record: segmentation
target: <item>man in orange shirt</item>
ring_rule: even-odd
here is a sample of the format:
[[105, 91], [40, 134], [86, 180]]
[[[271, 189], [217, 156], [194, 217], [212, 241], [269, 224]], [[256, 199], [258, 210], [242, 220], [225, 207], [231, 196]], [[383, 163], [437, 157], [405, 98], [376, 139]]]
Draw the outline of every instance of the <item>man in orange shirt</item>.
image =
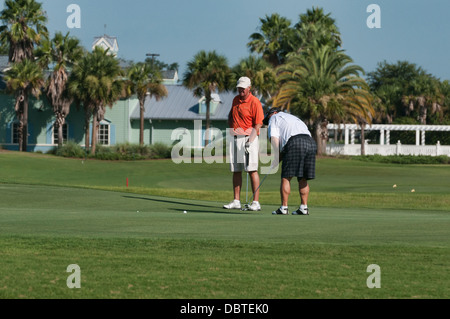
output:
[[239, 94], [234, 98], [228, 119], [228, 123], [233, 135], [229, 145], [230, 159], [230, 168], [233, 173], [233, 180], [234, 200], [223, 207], [226, 209], [241, 209], [240, 197], [240, 193], [242, 186], [242, 171], [247, 171], [250, 177], [253, 194], [253, 201], [248, 207], [249, 210], [256, 211], [262, 210], [259, 201], [259, 176], [258, 172], [259, 154], [259, 131], [263, 124], [264, 114], [261, 103], [258, 98], [251, 93], [251, 80], [247, 77], [241, 77], [237, 83], [237, 87]]

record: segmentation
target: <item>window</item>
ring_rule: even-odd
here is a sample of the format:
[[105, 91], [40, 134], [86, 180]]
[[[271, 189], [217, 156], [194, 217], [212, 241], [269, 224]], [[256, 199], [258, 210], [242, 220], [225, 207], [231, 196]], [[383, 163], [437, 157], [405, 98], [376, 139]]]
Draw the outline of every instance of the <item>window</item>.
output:
[[[210, 109], [210, 114], [212, 115], [216, 113], [217, 108], [222, 101], [221, 102], [220, 97], [218, 94], [214, 93], [211, 94]], [[198, 102], [198, 108], [199, 106], [198, 113], [201, 114], [206, 114], [207, 107], [206, 106], [206, 98], [203, 96]]]
[[[65, 123], [62, 128], [63, 138], [63, 143], [68, 141], [68, 127], [67, 123]], [[54, 125], [53, 128], [53, 144], [58, 144], [58, 130], [56, 127], [56, 125]]]
[[103, 145], [109, 145], [109, 125], [107, 124], [100, 124], [99, 127], [97, 136], [98, 144]]

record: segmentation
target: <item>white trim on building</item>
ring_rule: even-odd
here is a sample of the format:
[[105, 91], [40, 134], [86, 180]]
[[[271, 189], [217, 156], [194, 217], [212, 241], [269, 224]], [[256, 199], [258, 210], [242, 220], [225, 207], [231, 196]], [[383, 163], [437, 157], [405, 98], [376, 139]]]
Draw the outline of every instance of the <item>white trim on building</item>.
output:
[[[374, 124], [365, 126], [365, 131], [377, 130], [380, 131], [380, 144], [365, 144], [365, 154], [368, 155], [424, 155], [433, 156], [446, 155], [450, 157], [450, 146], [441, 145], [439, 140], [436, 145], [425, 145], [425, 136], [426, 132], [435, 131], [450, 132], [450, 125], [416, 125]], [[330, 130], [344, 130], [344, 144], [328, 144], [326, 152], [331, 155], [361, 155], [361, 144], [355, 144], [355, 132], [361, 130], [360, 126], [356, 124], [328, 124], [327, 128]], [[415, 145], [406, 145], [398, 141], [393, 145], [391, 145], [390, 136], [391, 131], [416, 131], [416, 141]]]

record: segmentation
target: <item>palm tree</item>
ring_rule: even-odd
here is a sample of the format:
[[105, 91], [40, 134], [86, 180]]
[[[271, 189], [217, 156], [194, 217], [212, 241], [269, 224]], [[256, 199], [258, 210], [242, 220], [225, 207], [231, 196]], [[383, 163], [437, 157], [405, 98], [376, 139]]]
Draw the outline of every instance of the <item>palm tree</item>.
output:
[[232, 71], [235, 77], [238, 78], [242, 76], [246, 76], [252, 80], [252, 88], [254, 91], [254, 95], [259, 97], [259, 99], [263, 98], [269, 100], [276, 91], [277, 89], [277, 84], [276, 73], [268, 62], [261, 58], [250, 55], [249, 57], [241, 60], [237, 65], [233, 67]]
[[[406, 61], [399, 61], [395, 64], [389, 64], [385, 61], [380, 63], [379, 62], [376, 70], [368, 74], [368, 80], [372, 91], [377, 97], [381, 99], [381, 102], [389, 104], [392, 111], [390, 112], [392, 116], [399, 116], [403, 115], [408, 117], [418, 115], [419, 119], [422, 123], [426, 122], [427, 109], [431, 108], [432, 112], [439, 109], [441, 97], [439, 93], [439, 81], [426, 72], [420, 67]], [[396, 107], [393, 110], [392, 106]]]
[[19, 151], [27, 151], [28, 129], [28, 113], [29, 95], [32, 94], [37, 98], [40, 96], [42, 87], [44, 83], [42, 69], [36, 64], [28, 59], [23, 60], [23, 61], [16, 63], [6, 72], [5, 79], [9, 91], [15, 92], [16, 103], [15, 104], [15, 110], [19, 123], [19, 128], [18, 132], [19, 138]]
[[83, 54], [83, 50], [77, 38], [70, 37], [68, 32], [64, 37], [61, 32], [57, 32], [52, 40], [45, 39], [41, 45], [36, 51], [36, 55], [40, 64], [45, 68], [50, 64], [54, 65], [52, 74], [48, 77], [45, 89], [46, 94], [53, 108], [56, 118], [55, 127], [58, 131], [58, 146], [62, 146], [63, 142], [63, 126], [70, 111], [70, 107], [73, 101], [73, 97], [68, 94], [67, 86], [69, 77], [69, 69], [73, 66], [75, 62], [81, 58]]
[[359, 96], [368, 90], [367, 82], [358, 74], [363, 73], [363, 69], [356, 65], [351, 65], [352, 59], [341, 51], [336, 51], [326, 45], [321, 47], [314, 47], [306, 54], [294, 54], [290, 56], [286, 64], [280, 67], [278, 71], [278, 79], [281, 85], [280, 91], [274, 99], [274, 106], [290, 109], [302, 118], [309, 119], [309, 124], [314, 127], [316, 141], [319, 155], [325, 152], [328, 135], [327, 125], [329, 120], [342, 121], [351, 109], [360, 107], [355, 101], [355, 95]]
[[356, 123], [360, 125], [361, 129], [361, 155], [365, 155], [365, 126], [372, 123], [372, 121], [375, 116], [375, 110], [372, 105], [374, 98], [369, 91], [367, 84], [362, 84], [362, 88], [356, 88], [350, 91], [347, 99], [343, 101], [344, 105], [344, 112], [347, 120], [352, 120]]
[[[37, 94], [33, 89], [40, 85], [38, 70], [30, 65], [30, 61], [34, 61], [34, 49], [35, 45], [39, 44], [42, 38], [47, 37], [48, 32], [45, 26], [47, 19], [41, 5], [33, 0], [5, 0], [5, 7], [0, 13], [0, 20], [4, 23], [0, 27], [0, 42], [9, 48], [9, 62], [14, 63], [28, 62], [17, 66], [10, 74], [11, 83], [10, 88], [16, 87], [18, 91], [15, 94], [17, 99], [16, 108], [16, 112], [19, 116], [20, 129], [19, 134], [21, 141], [19, 148], [22, 152], [27, 150], [28, 122], [28, 94], [32, 91]], [[28, 73], [33, 77], [27, 80], [24, 76]], [[13, 79], [17, 76], [17, 82]]]
[[41, 39], [48, 36], [48, 31], [45, 25], [47, 18], [42, 8], [42, 4], [32, 0], [5, 0], [5, 9], [0, 14], [0, 19], [4, 23], [0, 28], [0, 42], [5, 43], [9, 43], [9, 61], [13, 63], [20, 62], [26, 59], [33, 60], [33, 54], [34, 46], [40, 43]]
[[154, 97], [158, 100], [168, 95], [167, 88], [162, 83], [162, 77], [160, 71], [147, 63], [136, 63], [128, 70], [128, 78], [127, 85], [129, 92], [127, 93], [137, 94], [140, 106], [140, 145], [144, 145], [144, 122], [145, 102], [146, 96]]
[[92, 127], [92, 142], [91, 153], [95, 155], [96, 149], [97, 133], [99, 123], [104, 119], [105, 109], [106, 106], [112, 106], [121, 97], [123, 83], [120, 77], [121, 73], [119, 62], [116, 58], [100, 47], [96, 47], [92, 53], [87, 53], [75, 66], [69, 80], [69, 91], [79, 103], [83, 104], [86, 113], [85, 122], [85, 128], [86, 150], [89, 149], [90, 120], [92, 115], [93, 120]]
[[292, 35], [291, 21], [275, 13], [260, 19], [261, 24], [260, 29], [261, 33], [256, 32], [250, 35], [250, 41], [247, 45], [251, 52], [262, 54], [262, 57], [274, 67], [276, 67], [284, 63], [287, 54], [291, 52], [290, 43]]
[[292, 52], [298, 52], [298, 50], [305, 50], [310, 47], [327, 45], [333, 49], [336, 49], [341, 46], [342, 42], [340, 37], [340, 33], [335, 23], [335, 20], [330, 17], [330, 14], [325, 14], [322, 8], [314, 8], [308, 9], [306, 13], [299, 16], [299, 22], [294, 27], [295, 31], [293, 40], [292, 41]]
[[[183, 80], [183, 85], [189, 89], [193, 89], [194, 96], [200, 97], [204, 96], [206, 105], [206, 132], [209, 133], [210, 123], [210, 104], [212, 99], [211, 94], [217, 91], [222, 91], [226, 90], [230, 87], [232, 79], [232, 74], [226, 58], [221, 55], [219, 55], [214, 51], [209, 52], [201, 51], [194, 56], [194, 58], [187, 64], [187, 70], [184, 75]], [[207, 135], [205, 139], [207, 145], [209, 141], [209, 136]]]
[[398, 97], [401, 96], [401, 88], [396, 84], [392, 84], [390, 85], [383, 85], [379, 87], [374, 91], [372, 91], [374, 96], [374, 106], [376, 110], [375, 117], [376, 115], [376, 121], [380, 123], [387, 122], [387, 124], [392, 124], [394, 119], [397, 114], [397, 110], [396, 106]]
[[433, 104], [432, 109], [432, 114], [436, 114], [440, 116], [437, 119], [438, 122], [442, 122], [444, 118], [444, 115], [449, 116], [450, 116], [449, 108], [450, 104], [450, 84], [449, 80], [439, 81], [438, 87], [439, 97], [437, 101]]
[[90, 65], [90, 61], [88, 58], [89, 53], [83, 54], [83, 56], [74, 67], [69, 77], [68, 86], [68, 90], [70, 95], [74, 97], [74, 100], [79, 108], [82, 105], [85, 115], [85, 121], [84, 125], [85, 133], [85, 151], [88, 152], [90, 147], [90, 125], [92, 114], [94, 107], [93, 102], [90, 98], [88, 91], [87, 84], [86, 80], [92, 71], [93, 66]]
[[419, 123], [425, 125], [427, 122], [428, 108], [433, 113], [440, 109], [441, 95], [439, 89], [440, 85], [438, 80], [430, 75], [426, 74], [421, 74], [409, 83], [406, 93], [402, 98], [402, 101], [405, 107], [407, 116], [413, 111], [416, 110]]

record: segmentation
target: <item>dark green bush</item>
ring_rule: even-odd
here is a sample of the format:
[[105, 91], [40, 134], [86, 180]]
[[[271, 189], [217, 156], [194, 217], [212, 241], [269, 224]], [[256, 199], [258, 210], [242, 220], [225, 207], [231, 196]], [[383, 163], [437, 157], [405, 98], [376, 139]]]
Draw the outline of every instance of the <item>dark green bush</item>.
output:
[[170, 158], [171, 156], [171, 147], [168, 146], [162, 143], [155, 143], [150, 146], [150, 150], [149, 154], [150, 158], [157, 159]]
[[55, 155], [65, 157], [79, 158], [83, 158], [87, 155], [85, 151], [80, 145], [73, 141], [68, 141], [60, 147], [55, 148], [54, 150], [49, 152]]
[[119, 144], [115, 146], [112, 146], [111, 149], [125, 157], [130, 158], [142, 156], [143, 157], [147, 157], [150, 152], [149, 146], [143, 145], [142, 147], [138, 144], [122, 143], [124, 144]]
[[120, 155], [120, 154], [114, 151], [109, 147], [107, 147], [99, 145], [97, 148], [96, 153], [94, 156], [90, 156], [93, 158], [103, 160], [119, 160], [121, 156]]
[[136, 144], [124, 143], [109, 147], [101, 146], [98, 147], [95, 155], [90, 157], [97, 159], [104, 160], [123, 160], [128, 161], [150, 159], [156, 159], [171, 158], [171, 147], [161, 143], [156, 143], [152, 145], [142, 145]]
[[357, 156], [349, 157], [352, 159], [369, 162], [389, 163], [402, 164], [450, 164], [450, 157], [445, 155], [439, 156], [426, 156], [418, 155], [420, 156], [404, 155], [393, 155], [389, 156], [375, 155], [369, 155], [365, 156]]

